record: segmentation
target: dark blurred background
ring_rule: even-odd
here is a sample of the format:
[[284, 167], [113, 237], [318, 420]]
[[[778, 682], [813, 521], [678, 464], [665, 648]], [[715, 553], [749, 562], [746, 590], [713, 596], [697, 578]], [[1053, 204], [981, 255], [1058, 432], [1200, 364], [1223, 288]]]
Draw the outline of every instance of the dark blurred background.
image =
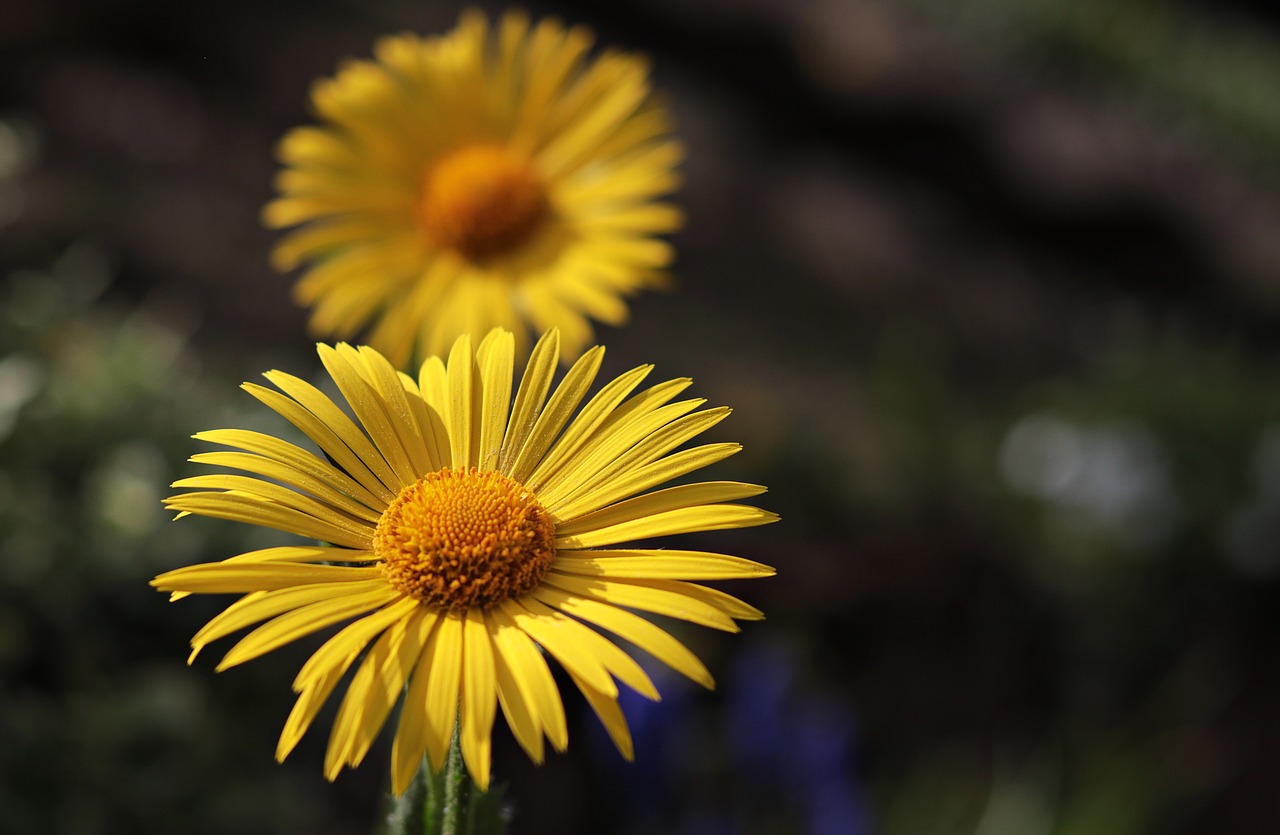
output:
[[[516, 815], [513, 833], [1114, 835], [1280, 832], [1280, 51], [1280, 21], [1265, 3], [1149, 0], [621, 0], [527, 4], [532, 12], [594, 26], [602, 43], [648, 52], [688, 145], [676, 292], [638, 298], [629, 328], [601, 330], [610, 373], [654, 360], [658, 375], [695, 377], [695, 393], [737, 409], [715, 438], [747, 445], [717, 476], [766, 483], [782, 524], [691, 543], [776, 564], [778, 578], [731, 586], [770, 615], [733, 638], [665, 622], [708, 661], [721, 686], [709, 695], [655, 668], [662, 704], [626, 699], [639, 761], [626, 766], [572, 695], [570, 751], [535, 769], [500, 730], [496, 765]], [[295, 673], [316, 640], [217, 676], [214, 653], [185, 668], [187, 639], [225, 600], [168, 601], [145, 584], [158, 571], [280, 541], [271, 534], [194, 517], [172, 525], [158, 503], [197, 447], [190, 433], [212, 427], [283, 428], [235, 386], [273, 366], [311, 375], [317, 363], [288, 279], [270, 272], [258, 210], [271, 195], [272, 145], [289, 127], [309, 121], [308, 85], [389, 32], [448, 30], [459, 7], [425, 0], [268, 0], [215, 3], [21, 0], [0, 5], [0, 824], [5, 833], [370, 833], [388, 772], [386, 738], [361, 768], [326, 784], [320, 766], [330, 710], [285, 766], [271, 759]]]

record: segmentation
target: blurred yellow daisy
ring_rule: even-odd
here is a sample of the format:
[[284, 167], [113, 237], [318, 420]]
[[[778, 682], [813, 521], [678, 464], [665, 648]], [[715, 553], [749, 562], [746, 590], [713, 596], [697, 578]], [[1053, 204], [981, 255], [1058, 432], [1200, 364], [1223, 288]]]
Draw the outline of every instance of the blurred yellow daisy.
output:
[[300, 429], [324, 455], [260, 432], [229, 429], [201, 432], [195, 437], [232, 449], [196, 454], [191, 461], [239, 471], [184, 478], [173, 486], [193, 489], [166, 500], [171, 509], [280, 529], [329, 544], [269, 548], [161, 574], [152, 584], [179, 597], [192, 593], [244, 594], [194, 636], [192, 659], [208, 643], [265, 620], [227, 652], [217, 669], [235, 666], [318, 630], [348, 622], [309, 658], [293, 683], [299, 698], [283, 729], [276, 755], [282, 759], [293, 749], [339, 681], [355, 666], [334, 722], [323, 767], [328, 778], [362, 761], [398, 699], [405, 692], [392, 751], [393, 789], [403, 793], [425, 754], [435, 770], [443, 765], [457, 721], [464, 762], [481, 788], [489, 783], [491, 730], [498, 704], [523, 750], [540, 763], [546, 738], [559, 751], [567, 744], [566, 716], [545, 656], [556, 659], [598, 715], [624, 756], [631, 758], [631, 740], [617, 701], [617, 681], [654, 700], [659, 695], [641, 666], [597, 629], [613, 633], [708, 688], [714, 685], [705, 666], [670, 634], [630, 610], [656, 613], [727, 631], [761, 613], [729, 594], [689, 581], [771, 575], [771, 567], [717, 553], [618, 545], [672, 534], [752, 526], [775, 521], [775, 514], [733, 501], [765, 492], [760, 486], [718, 480], [652, 489], [739, 451], [736, 443], [714, 443], [678, 449], [728, 415], [727, 408], [701, 409], [702, 399], [675, 400], [691, 381], [675, 379], [635, 392], [652, 367], [638, 367], [609, 382], [581, 406], [602, 362], [603, 347], [588, 350], [550, 391], [561, 345], [556, 330], [537, 341], [513, 401], [514, 334], [495, 328], [474, 351], [469, 335], [455, 341], [446, 363], [432, 356], [414, 380], [369, 347], [319, 346], [320, 357], [355, 418], [308, 382], [275, 370], [264, 375], [276, 388], [245, 384], [246, 390]]
[[285, 168], [278, 177], [279, 197], [266, 206], [263, 219], [271, 227], [298, 227], [279, 242], [272, 260], [281, 271], [306, 265], [295, 291], [299, 302], [313, 307], [311, 325], [317, 335], [346, 339], [370, 325], [366, 341], [402, 368], [417, 356], [440, 355], [462, 333], [481, 334], [498, 325], [513, 331], [522, 354], [529, 324], [538, 332], [558, 327], [565, 361], [575, 358], [593, 339], [589, 318], [617, 326], [629, 315], [623, 296], [663, 282], [673, 249], [657, 236], [678, 228], [682, 215], [660, 198], [676, 189], [681, 146], [670, 136], [670, 115], [651, 93], [647, 64], [639, 57], [610, 50], [590, 59], [591, 31], [544, 20], [533, 27], [524, 13], [510, 12], [491, 28], [482, 14], [469, 11], [451, 34], [425, 39], [408, 34], [384, 39], [375, 46], [376, 61], [353, 61], [314, 87], [312, 101], [324, 124], [291, 130], [278, 149]]

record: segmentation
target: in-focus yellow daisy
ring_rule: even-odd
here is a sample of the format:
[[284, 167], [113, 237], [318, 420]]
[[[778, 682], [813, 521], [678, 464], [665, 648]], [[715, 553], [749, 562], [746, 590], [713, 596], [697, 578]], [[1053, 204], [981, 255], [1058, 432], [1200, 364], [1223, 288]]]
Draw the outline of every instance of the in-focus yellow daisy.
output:
[[733, 501], [765, 492], [760, 486], [718, 480], [652, 489], [739, 451], [736, 443], [680, 447], [727, 416], [728, 408], [702, 409], [703, 399], [676, 399], [691, 381], [676, 379], [637, 391], [652, 366], [638, 367], [609, 382], [582, 405], [601, 364], [604, 348], [589, 349], [551, 390], [561, 344], [555, 330], [538, 340], [512, 399], [515, 342], [512, 333], [495, 328], [474, 351], [469, 335], [455, 341], [446, 363], [432, 356], [413, 380], [370, 347], [319, 346], [320, 357], [355, 418], [308, 382], [276, 370], [265, 375], [276, 389], [245, 383], [246, 390], [299, 428], [324, 455], [259, 432], [227, 429], [199, 433], [196, 438], [232, 449], [198, 454], [191, 461], [243, 472], [186, 477], [173, 486], [194, 489], [166, 500], [171, 509], [281, 529], [330, 544], [270, 548], [165, 573], [152, 584], [179, 597], [192, 593], [244, 594], [194, 636], [192, 659], [208, 643], [265, 620], [230, 649], [217, 669], [232, 667], [316, 631], [346, 623], [309, 658], [293, 684], [299, 698], [283, 729], [276, 755], [282, 759], [292, 750], [338, 683], [355, 667], [333, 724], [323, 770], [330, 779], [363, 759], [403, 690], [405, 694], [392, 751], [393, 789], [405, 790], [425, 753], [435, 769], [443, 764], [457, 720], [464, 762], [480, 787], [489, 780], [491, 728], [499, 705], [515, 737], [533, 760], [542, 761], [545, 738], [559, 751], [567, 744], [566, 716], [545, 656], [557, 660], [599, 716], [623, 755], [631, 757], [631, 740], [617, 701], [617, 681], [654, 700], [659, 695], [641, 667], [598, 628], [629, 642], [706, 687], [714, 685], [705, 665], [667, 632], [630, 610], [656, 613], [732, 632], [736, 621], [760, 618], [758, 610], [721, 591], [689, 581], [771, 575], [771, 567], [730, 555], [625, 544], [673, 534], [752, 526], [775, 521], [775, 514]]
[[480, 13], [468, 12], [450, 35], [424, 39], [408, 34], [384, 39], [375, 46], [376, 61], [353, 61], [315, 86], [311, 99], [323, 124], [295, 129], [284, 137], [278, 152], [286, 167], [277, 178], [280, 196], [264, 209], [269, 227], [297, 227], [275, 249], [272, 260], [281, 271], [306, 266], [295, 292], [299, 302], [313, 307], [311, 325], [317, 335], [347, 340], [371, 324], [366, 341], [403, 369], [414, 356], [442, 355], [458, 335], [503, 327], [516, 333], [518, 354], [526, 347], [527, 322], [538, 332], [558, 327], [565, 361], [575, 358], [593, 339], [589, 318], [617, 326], [629, 315], [623, 296], [663, 282], [673, 249], [658, 236], [680, 226], [680, 211], [659, 199], [676, 189], [681, 146], [671, 137], [669, 112], [653, 97], [644, 59], [612, 50], [590, 59], [591, 31], [545, 20], [532, 27], [524, 13], [509, 12], [492, 29]]

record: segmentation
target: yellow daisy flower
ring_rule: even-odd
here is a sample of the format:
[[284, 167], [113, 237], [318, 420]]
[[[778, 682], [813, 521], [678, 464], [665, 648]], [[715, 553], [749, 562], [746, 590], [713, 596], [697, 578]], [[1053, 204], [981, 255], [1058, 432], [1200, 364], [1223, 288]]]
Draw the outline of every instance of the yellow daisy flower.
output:
[[680, 533], [752, 526], [776, 521], [774, 513], [732, 502], [765, 492], [761, 486], [719, 481], [651, 489], [734, 454], [739, 444], [715, 443], [677, 449], [727, 416], [727, 408], [701, 409], [702, 399], [675, 400], [691, 381], [679, 378], [634, 393], [653, 366], [640, 366], [607, 383], [579, 409], [601, 365], [603, 347], [587, 350], [551, 392], [561, 341], [554, 330], [537, 341], [513, 401], [514, 334], [495, 328], [474, 351], [469, 335], [455, 341], [446, 363], [432, 356], [414, 380], [369, 347], [319, 346], [320, 357], [355, 418], [308, 382], [275, 370], [264, 375], [277, 389], [247, 383], [243, 388], [303, 431], [323, 456], [267, 434], [230, 429], [201, 432], [196, 438], [233, 449], [193, 455], [192, 461], [250, 474], [221, 473], [182, 479], [173, 486], [194, 489], [166, 500], [171, 509], [276, 528], [330, 544], [270, 548], [161, 574], [152, 585], [177, 597], [192, 593], [244, 594], [194, 635], [192, 659], [208, 643], [265, 620], [227, 652], [217, 669], [227, 669], [314, 632], [349, 621], [311, 656], [294, 680], [298, 699], [276, 749], [281, 760], [292, 750], [348, 669], [356, 666], [333, 724], [323, 770], [329, 779], [363, 759], [403, 690], [405, 694], [392, 751], [393, 789], [403, 793], [425, 754], [436, 770], [443, 764], [457, 720], [465, 765], [481, 788], [489, 782], [491, 725], [499, 705], [518, 742], [536, 763], [544, 757], [544, 737], [559, 751], [568, 743], [563, 707], [545, 656], [554, 657], [593, 707], [624, 757], [631, 758], [631, 740], [617, 701], [617, 680], [654, 700], [659, 695], [640, 665], [596, 628], [615, 634], [708, 688], [714, 684], [705, 666], [672, 636], [630, 608], [736, 632], [735, 620], [760, 619], [760, 611], [727, 594], [689, 581], [771, 575], [770, 567], [731, 555], [620, 544]]
[[530, 322], [538, 332], [559, 328], [565, 361], [575, 358], [593, 339], [588, 317], [617, 326], [629, 315], [623, 296], [664, 282], [673, 249], [657, 236], [680, 226], [681, 212], [658, 199], [676, 189], [682, 148], [670, 135], [669, 113], [652, 94], [645, 60], [612, 50], [590, 59], [591, 31], [544, 20], [533, 27], [523, 13], [509, 12], [491, 29], [483, 15], [470, 11], [451, 34], [425, 39], [408, 34], [384, 39], [375, 46], [376, 61], [353, 61], [315, 86], [311, 99], [323, 125], [296, 128], [280, 144], [279, 197], [264, 208], [269, 227], [299, 227], [279, 242], [272, 260], [281, 271], [307, 266], [295, 289], [298, 301], [313, 307], [311, 325], [317, 335], [347, 339], [372, 324], [366, 340], [401, 368], [414, 356], [442, 355], [457, 336], [501, 326], [515, 332], [522, 353]]

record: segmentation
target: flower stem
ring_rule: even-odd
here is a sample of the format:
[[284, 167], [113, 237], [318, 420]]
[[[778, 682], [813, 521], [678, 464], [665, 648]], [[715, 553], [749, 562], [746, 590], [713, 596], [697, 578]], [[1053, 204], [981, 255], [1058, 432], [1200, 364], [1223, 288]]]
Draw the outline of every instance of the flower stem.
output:
[[398, 797], [393, 795], [389, 798], [384, 835], [502, 835], [508, 816], [502, 805], [502, 792], [482, 793], [474, 783], [462, 759], [459, 728], [455, 726], [449, 752], [440, 770], [435, 771], [425, 759], [406, 792]]
[[443, 804], [440, 835], [471, 835], [472, 794], [475, 787], [462, 759], [459, 728], [456, 723], [443, 774]]

